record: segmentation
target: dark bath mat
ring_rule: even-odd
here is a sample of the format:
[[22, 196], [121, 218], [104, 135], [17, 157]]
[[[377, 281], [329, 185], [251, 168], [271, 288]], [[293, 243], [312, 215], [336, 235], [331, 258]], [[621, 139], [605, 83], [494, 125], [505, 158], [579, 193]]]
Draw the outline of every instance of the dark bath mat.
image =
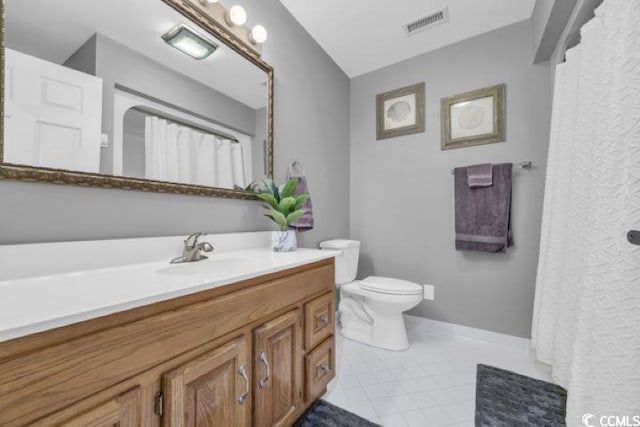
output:
[[486, 365], [478, 364], [477, 369], [475, 425], [481, 427], [548, 427], [565, 426], [566, 404], [566, 391], [561, 387], [557, 385]]
[[323, 400], [319, 400], [295, 423], [295, 427], [380, 427], [380, 426]]

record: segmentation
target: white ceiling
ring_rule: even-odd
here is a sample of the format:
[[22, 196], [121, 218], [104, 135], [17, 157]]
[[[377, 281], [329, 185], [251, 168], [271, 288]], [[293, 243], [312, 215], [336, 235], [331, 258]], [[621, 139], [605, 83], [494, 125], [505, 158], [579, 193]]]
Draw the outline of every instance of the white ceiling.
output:
[[[536, 0], [336, 0], [279, 0], [337, 63], [349, 77], [354, 77], [433, 50], [530, 18]], [[449, 23], [430, 28], [408, 37], [403, 29], [403, 25], [445, 6], [449, 7]]]
[[219, 49], [210, 57], [201, 61], [196, 61], [164, 43], [160, 36], [180, 23], [188, 24], [193, 28], [198, 28], [173, 9], [159, 0], [6, 0], [5, 6], [7, 47], [56, 63], [62, 63], [96, 32], [100, 33], [183, 74], [256, 109], [266, 106], [267, 96], [265, 82], [267, 78], [264, 72], [221, 43]]

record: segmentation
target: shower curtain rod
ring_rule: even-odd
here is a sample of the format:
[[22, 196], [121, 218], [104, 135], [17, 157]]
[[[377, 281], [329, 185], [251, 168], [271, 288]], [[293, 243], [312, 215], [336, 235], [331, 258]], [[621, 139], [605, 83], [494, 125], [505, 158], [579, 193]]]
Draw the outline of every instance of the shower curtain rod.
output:
[[[533, 164], [532, 161], [523, 161], [519, 162], [514, 162], [513, 165], [514, 168], [528, 169], [532, 167]], [[454, 174], [455, 170], [453, 167], [451, 170], [451, 174]]]
[[202, 126], [196, 125], [186, 120], [182, 120], [175, 117], [169, 114], [159, 111], [155, 109], [141, 106], [136, 106], [131, 108], [144, 114], [149, 115], [157, 116], [161, 118], [179, 125], [185, 126], [210, 134], [229, 140], [233, 143], [239, 143], [238, 139], [230, 135], [208, 129]]

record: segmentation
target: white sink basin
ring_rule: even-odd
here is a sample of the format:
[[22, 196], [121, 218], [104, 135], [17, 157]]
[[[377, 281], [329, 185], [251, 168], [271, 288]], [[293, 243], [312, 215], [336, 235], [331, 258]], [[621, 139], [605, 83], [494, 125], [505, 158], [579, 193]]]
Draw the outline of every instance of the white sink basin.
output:
[[190, 276], [205, 275], [209, 276], [220, 275], [225, 275], [247, 267], [247, 265], [251, 263], [251, 259], [241, 258], [230, 258], [228, 259], [217, 259], [179, 264], [174, 265], [158, 270], [158, 274], [177, 276]]

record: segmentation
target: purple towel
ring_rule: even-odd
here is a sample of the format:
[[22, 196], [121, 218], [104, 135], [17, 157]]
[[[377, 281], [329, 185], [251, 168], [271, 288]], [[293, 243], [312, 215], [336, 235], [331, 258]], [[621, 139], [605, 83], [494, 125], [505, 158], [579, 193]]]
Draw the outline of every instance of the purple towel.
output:
[[[296, 222], [289, 227], [300, 232], [311, 230], [314, 228], [314, 222], [311, 198], [310, 198], [303, 204], [302, 209], [305, 211], [302, 217]], [[295, 195], [305, 194], [309, 194], [309, 191], [306, 176], [302, 173], [292, 172], [290, 167], [289, 179], [294, 178], [298, 178], [298, 182], [296, 188]]]
[[493, 166], [492, 179], [493, 185], [488, 187], [470, 188], [468, 184], [467, 168], [455, 168], [455, 212], [456, 250], [466, 250], [490, 252], [506, 252], [507, 247], [512, 245], [510, 216], [511, 212], [512, 172], [512, 164], [498, 164]]
[[493, 164], [479, 164], [466, 167], [468, 179], [468, 185], [472, 188], [492, 186], [492, 176]]

